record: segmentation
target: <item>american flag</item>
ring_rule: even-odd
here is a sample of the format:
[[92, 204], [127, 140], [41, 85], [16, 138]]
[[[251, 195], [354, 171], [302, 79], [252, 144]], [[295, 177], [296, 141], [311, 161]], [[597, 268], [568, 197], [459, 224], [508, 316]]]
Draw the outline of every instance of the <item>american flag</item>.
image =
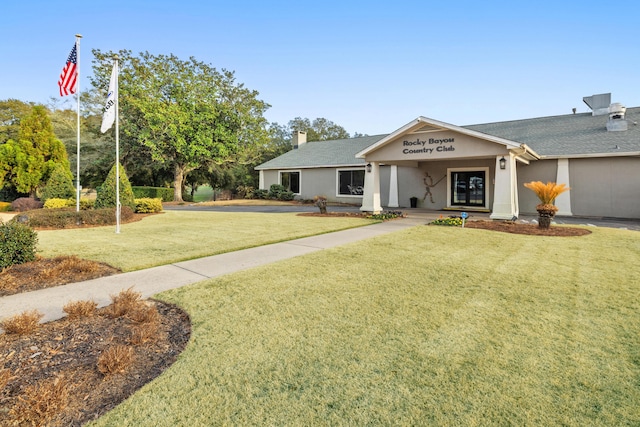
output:
[[58, 84], [60, 88], [60, 96], [64, 96], [76, 93], [77, 69], [77, 42], [73, 47], [71, 51], [64, 67], [62, 71], [59, 79]]

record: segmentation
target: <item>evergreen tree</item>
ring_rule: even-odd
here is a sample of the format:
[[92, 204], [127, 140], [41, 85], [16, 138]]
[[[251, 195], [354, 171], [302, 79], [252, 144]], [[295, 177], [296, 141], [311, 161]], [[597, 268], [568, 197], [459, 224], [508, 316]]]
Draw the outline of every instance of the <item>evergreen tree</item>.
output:
[[41, 193], [41, 199], [45, 201], [52, 198], [57, 198], [64, 199], [73, 198], [75, 194], [75, 188], [73, 184], [71, 171], [63, 166], [62, 164], [57, 164], [54, 168], [49, 179]]
[[[95, 206], [97, 208], [116, 207], [116, 165], [114, 164], [102, 185], [97, 190], [97, 196]], [[120, 199], [121, 206], [129, 206], [134, 212], [136, 206], [132, 188], [124, 168], [121, 164], [119, 168], [120, 181], [119, 187]]]

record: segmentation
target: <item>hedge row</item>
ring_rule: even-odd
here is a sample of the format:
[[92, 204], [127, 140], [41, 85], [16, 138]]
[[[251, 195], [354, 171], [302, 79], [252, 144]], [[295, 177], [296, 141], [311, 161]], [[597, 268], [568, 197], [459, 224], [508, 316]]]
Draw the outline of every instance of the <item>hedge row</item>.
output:
[[169, 202], [173, 201], [174, 197], [174, 193], [173, 188], [157, 187], [136, 186], [132, 186], [133, 194], [136, 199], [145, 198], [159, 198], [163, 202]]
[[[16, 215], [11, 221], [21, 223], [33, 227], [41, 227], [64, 228], [69, 226], [86, 225], [111, 225], [116, 223], [115, 208], [105, 208], [89, 210], [82, 210], [78, 212], [70, 208], [63, 208], [61, 209], [47, 209], [33, 210]], [[126, 221], [130, 219], [134, 216], [133, 210], [127, 206], [121, 206], [121, 221]]]

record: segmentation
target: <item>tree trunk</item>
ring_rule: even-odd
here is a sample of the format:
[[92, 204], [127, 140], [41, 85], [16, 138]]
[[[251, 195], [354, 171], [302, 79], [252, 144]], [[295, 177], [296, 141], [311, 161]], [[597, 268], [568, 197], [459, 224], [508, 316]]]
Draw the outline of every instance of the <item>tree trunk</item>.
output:
[[184, 177], [184, 168], [177, 163], [174, 168], [174, 202], [183, 202], [182, 193], [182, 185]]

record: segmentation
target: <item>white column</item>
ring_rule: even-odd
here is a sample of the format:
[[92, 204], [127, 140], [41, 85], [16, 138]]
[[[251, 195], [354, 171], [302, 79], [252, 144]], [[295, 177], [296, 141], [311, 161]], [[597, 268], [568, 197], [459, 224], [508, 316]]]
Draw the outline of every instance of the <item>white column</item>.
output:
[[389, 196], [388, 207], [395, 208], [399, 207], [398, 192], [398, 169], [397, 165], [390, 165], [390, 177]]
[[261, 170], [259, 172], [259, 189], [265, 189], [264, 186], [264, 172], [265, 171]]
[[380, 183], [379, 162], [370, 162], [371, 166], [371, 172], [365, 172], [364, 192], [362, 202], [361, 211], [376, 213], [380, 213], [382, 209], [380, 201]]
[[519, 216], [518, 200], [516, 168], [516, 162], [515, 157], [511, 152], [508, 155], [504, 156], [506, 161], [505, 169], [500, 169], [500, 161], [503, 156], [496, 156], [495, 174], [494, 195], [493, 207], [490, 219], [511, 220], [515, 219]]
[[[555, 204], [558, 208], [556, 215], [567, 216], [572, 216], [570, 190], [559, 195], [555, 200]], [[558, 159], [557, 164], [557, 171], [556, 184], [564, 184], [568, 187], [570, 187], [569, 167], [569, 159]]]

